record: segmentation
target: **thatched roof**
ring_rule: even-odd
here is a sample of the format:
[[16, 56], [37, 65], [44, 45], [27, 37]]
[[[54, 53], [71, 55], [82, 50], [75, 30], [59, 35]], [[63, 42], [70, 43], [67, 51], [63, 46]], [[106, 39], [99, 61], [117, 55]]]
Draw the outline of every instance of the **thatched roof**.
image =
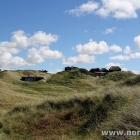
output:
[[110, 71], [121, 71], [121, 68], [118, 66], [111, 66], [109, 70]]

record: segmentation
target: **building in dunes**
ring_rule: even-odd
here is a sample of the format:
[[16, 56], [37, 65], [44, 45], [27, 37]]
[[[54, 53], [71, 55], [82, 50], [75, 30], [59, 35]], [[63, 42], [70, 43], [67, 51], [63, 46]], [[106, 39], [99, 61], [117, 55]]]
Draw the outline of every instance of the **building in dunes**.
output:
[[121, 71], [121, 68], [118, 66], [111, 66], [109, 70], [109, 72], [117, 71]]
[[21, 77], [21, 80], [24, 81], [30, 81], [28, 82], [38, 81], [44, 79], [43, 77], [37, 76], [29, 76], [25, 77]]

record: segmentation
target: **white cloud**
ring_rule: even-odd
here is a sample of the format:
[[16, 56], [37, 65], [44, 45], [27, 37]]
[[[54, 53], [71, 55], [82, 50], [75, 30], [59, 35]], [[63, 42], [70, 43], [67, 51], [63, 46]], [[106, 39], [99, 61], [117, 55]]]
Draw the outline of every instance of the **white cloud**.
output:
[[140, 53], [138, 52], [128, 55], [118, 55], [110, 57], [109, 59], [116, 60], [127, 60], [140, 58]]
[[94, 41], [90, 40], [88, 43], [83, 45], [79, 44], [75, 47], [76, 51], [81, 54], [101, 54], [105, 53], [109, 51], [109, 47], [106, 42], [102, 41], [101, 41], [98, 43]]
[[36, 64], [41, 63], [45, 60], [44, 59], [38, 52], [37, 49], [33, 48], [32, 48], [28, 50], [26, 61], [30, 64]]
[[133, 54], [130, 54], [130, 58], [140, 58], [140, 53], [138, 52], [137, 52]]
[[65, 57], [62, 61], [62, 64], [69, 65], [74, 65], [78, 63], [94, 63], [95, 59], [95, 57], [94, 56], [90, 56], [86, 54], [80, 54], [80, 55], [72, 57], [69, 57], [66, 61]]
[[44, 61], [46, 60], [44, 59], [54, 59], [61, 58], [62, 57], [62, 53], [58, 51], [54, 50], [56, 51], [49, 50], [51, 49], [47, 46], [43, 46], [43, 47], [38, 48], [40, 49], [33, 48], [29, 49], [27, 55], [26, 61], [30, 64], [34, 64], [41, 63]]
[[109, 34], [114, 32], [115, 29], [116, 31], [116, 27], [114, 27], [106, 29], [104, 32], [101, 33], [105, 34]]
[[18, 56], [14, 57], [9, 53], [8, 52], [6, 53], [7, 52], [3, 53], [0, 57], [0, 68], [2, 68], [3, 69], [12, 67], [17, 66], [22, 66], [26, 64], [26, 62], [23, 58], [19, 57]]
[[[11, 39], [11, 44], [12, 42], [15, 43], [16, 46], [14, 46], [20, 49], [21, 48], [22, 49], [26, 49], [26, 48], [28, 45], [28, 40], [27, 36], [26, 36], [24, 31], [20, 30], [16, 31], [12, 33], [13, 35]], [[9, 41], [9, 43], [10, 43], [10, 42]]]
[[136, 71], [137, 70], [133, 70], [131, 71], [135, 74], [140, 74], [140, 72]]
[[11, 54], [16, 54], [20, 52], [20, 49], [17, 48], [15, 43], [14, 42], [10, 42], [6, 41], [5, 42], [1, 42], [0, 45], [0, 55], [6, 52], [13, 53]]
[[137, 48], [140, 49], [140, 35], [136, 37], [135, 36], [134, 41], [135, 43]]
[[118, 56], [113, 56], [108, 59], [117, 60], [129, 60], [130, 58], [130, 56], [124, 55], [116, 55]]
[[58, 72], [64, 71], [60, 69], [55, 69], [55, 71], [52, 71], [48, 73], [55, 74]]
[[88, 1], [88, 2], [83, 4], [80, 6], [75, 8], [75, 9], [68, 10], [65, 12], [69, 12], [67, 13], [71, 14], [78, 16], [82, 16], [81, 15], [94, 13], [95, 10], [99, 7], [99, 3], [92, 1]]
[[119, 66], [120, 68], [121, 64], [119, 63], [109, 63], [105, 65], [107, 66], [106, 67], [110, 68], [112, 66]]
[[124, 50], [125, 55], [126, 54], [130, 54], [131, 52], [131, 50], [129, 46], [126, 46]]
[[86, 2], [88, 3], [83, 4], [78, 7], [74, 8], [76, 9], [67, 10], [66, 12], [70, 13], [68, 14], [73, 14], [77, 16], [80, 16], [86, 14], [91, 14], [93, 13], [98, 15], [102, 17], [106, 17], [110, 16], [118, 19], [137, 18], [138, 17], [137, 12], [138, 9], [140, 9], [140, 1], [138, 0], [101, 0], [101, 4], [98, 3], [100, 2], [90, 1]]
[[61, 72], [63, 70], [59, 69], [56, 69], [54, 73]]
[[56, 50], [52, 51], [53, 50], [50, 50], [48, 46], [42, 46], [44, 47], [40, 47], [38, 51], [38, 52], [40, 55], [41, 56], [44, 58], [48, 59], [52, 59], [61, 58], [62, 57], [62, 53]]
[[81, 44], [76, 45], [76, 47], [73, 47], [73, 50], [76, 50], [78, 53], [83, 54], [102, 54], [110, 51], [110, 50], [114, 52], [121, 52], [122, 50], [122, 48], [121, 47], [114, 44], [111, 46], [107, 45], [107, 43], [103, 41], [101, 41], [98, 43], [94, 41], [93, 42], [91, 38], [90, 41], [87, 43], [83, 45]]
[[0, 43], [0, 54], [2, 54], [6, 52], [8, 52], [12, 54], [16, 54], [20, 52], [22, 48], [23, 49], [26, 49], [28, 45], [28, 39], [24, 32], [25, 31], [19, 30], [14, 32], [13, 31], [10, 43], [9, 41], [5, 41]]
[[58, 40], [58, 36], [57, 35], [53, 35], [49, 33], [49, 34], [44, 33], [46, 32], [39, 31], [37, 32], [32, 36], [28, 39], [29, 44], [32, 46], [44, 45], [48, 45], [53, 42], [56, 42]]
[[137, 18], [137, 15], [136, 10], [139, 9], [140, 9], [140, 1], [138, 0], [102, 0], [102, 7], [101, 5], [100, 9], [97, 10], [97, 14], [98, 14], [102, 17], [106, 17], [111, 16], [118, 19], [134, 18]]
[[[6, 41], [0, 42], [0, 63], [0, 67], [3, 68], [3, 67], [8, 68], [13, 66], [17, 66], [30, 65], [37, 64], [42, 62], [46, 60], [44, 59], [55, 59], [60, 58], [62, 57], [62, 53], [56, 50], [50, 50], [49, 46], [52, 42], [56, 42], [58, 40], [58, 36], [57, 35], [47, 34], [45, 32], [39, 31], [35, 33], [32, 36], [25, 34], [25, 32], [21, 30], [19, 30], [12, 33], [11, 41]], [[12, 54], [17, 54], [21, 51], [23, 51], [24, 50], [28, 50], [27, 56], [24, 61], [24, 59], [17, 56], [13, 57]], [[44, 45], [46, 46], [41, 46]], [[31, 47], [33, 48], [28, 48]]]
[[27, 36], [24, 31], [20, 30], [16, 31], [12, 33], [11, 42], [6, 41], [2, 42], [0, 42], [0, 54], [3, 54], [4, 52], [8, 52], [12, 54], [16, 54], [20, 52], [23, 49], [27, 49], [27, 47], [32, 46], [36, 46], [40, 47], [40, 45], [48, 45], [53, 42], [56, 42], [58, 40], [58, 36], [57, 35], [47, 34], [44, 32], [40, 31], [36, 32], [33, 36], [29, 37], [28, 38], [28, 34]]
[[115, 52], [121, 52], [122, 50], [122, 48], [121, 47], [114, 44], [108, 49]]
[[122, 68], [122, 71], [128, 71], [128, 69], [126, 68]]

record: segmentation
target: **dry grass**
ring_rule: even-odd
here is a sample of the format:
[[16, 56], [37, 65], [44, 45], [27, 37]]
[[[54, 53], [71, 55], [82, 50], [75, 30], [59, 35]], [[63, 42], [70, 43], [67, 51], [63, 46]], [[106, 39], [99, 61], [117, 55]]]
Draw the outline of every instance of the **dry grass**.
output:
[[[83, 74], [77, 73], [59, 73], [56, 75], [48, 75], [41, 73], [42, 76], [46, 77], [47, 83], [45, 81], [32, 83], [20, 81], [19, 79], [21, 75], [25, 75], [30, 72], [30, 74], [41, 74], [36, 71], [16, 71], [12, 72], [7, 71], [0, 74], [0, 97], [0, 140], [42, 140], [86, 140], [99, 140], [97, 139], [106, 140], [112, 139], [121, 140], [125, 139], [127, 140], [130, 138], [124, 137], [112, 137], [112, 138], [108, 136], [104, 137], [101, 134], [101, 130], [140, 130], [140, 121], [139, 106], [140, 98], [139, 93], [140, 89], [135, 79], [135, 86], [127, 86], [127, 84], [121, 84], [127, 80], [128, 82], [130, 77], [135, 75], [127, 76], [128, 79], [123, 80], [120, 82], [112, 81], [105, 77], [98, 78]], [[64, 80], [69, 77], [69, 83], [68, 87], [64, 85]], [[74, 76], [74, 79], [71, 80], [70, 76]], [[85, 90], [78, 90], [82, 87]], [[6, 73], [9, 77], [9, 81], [6, 75]], [[55, 84], [55, 79], [59, 79], [57, 80]], [[139, 139], [136, 136], [135, 139]], [[77, 85], [77, 81], [79, 82]]]

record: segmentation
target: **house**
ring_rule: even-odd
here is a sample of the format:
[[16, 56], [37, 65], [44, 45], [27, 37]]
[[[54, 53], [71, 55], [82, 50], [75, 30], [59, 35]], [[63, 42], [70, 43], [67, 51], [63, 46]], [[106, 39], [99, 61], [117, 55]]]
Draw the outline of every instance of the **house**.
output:
[[72, 66], [71, 67], [67, 66], [69, 67], [65, 67], [65, 71], [70, 70], [75, 70], [80, 68]]
[[100, 71], [101, 72], [107, 72], [109, 71], [105, 68], [101, 68]]
[[65, 71], [73, 69], [70, 67], [65, 67]]
[[98, 68], [94, 68], [90, 69], [90, 72], [99, 72], [101, 70]]
[[47, 73], [49, 71], [45, 70], [38, 70], [43, 73]]
[[121, 68], [118, 66], [111, 66], [109, 70], [109, 72], [117, 71], [121, 71]]
[[21, 80], [24, 81], [30, 81], [30, 82], [34, 81], [38, 81], [44, 79], [43, 77], [37, 76], [28, 76], [26, 77], [21, 77]]
[[102, 76], [106, 75], [106, 72], [95, 72], [98, 76]]
[[73, 67], [72, 65], [71, 70], [74, 69], [80, 69], [77, 67]]

